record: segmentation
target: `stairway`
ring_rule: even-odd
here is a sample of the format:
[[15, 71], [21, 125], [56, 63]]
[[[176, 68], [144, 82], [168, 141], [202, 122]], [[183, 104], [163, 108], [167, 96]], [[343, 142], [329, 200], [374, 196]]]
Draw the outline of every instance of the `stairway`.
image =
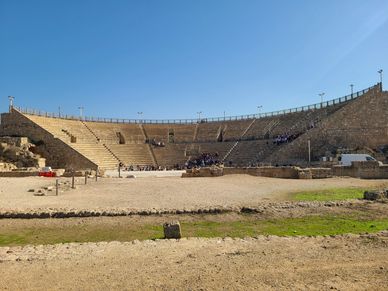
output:
[[199, 124], [197, 123], [196, 123], [193, 136], [193, 142], [196, 142], [197, 141], [198, 131]]
[[[228, 151], [221, 161], [223, 162], [230, 156], [234, 149], [238, 146], [239, 142], [240, 141], [236, 141]], [[249, 130], [252, 127], [256, 120], [256, 118], [252, 120], [252, 121], [243, 132], [240, 137], [239, 140], [243, 140], [242, 139]]]
[[236, 141], [228, 151], [222, 159], [221, 161], [223, 162], [229, 157], [232, 152], [237, 146], [239, 143], [239, 141]]
[[93, 132], [85, 122], [81, 120], [81, 122], [88, 130], [96, 139], [99, 143], [100, 139], [94, 132], [94, 130]]
[[279, 119], [274, 119], [276, 120], [272, 120], [263, 130], [263, 136], [264, 138], [267, 134], [269, 135], [272, 130], [278, 125], [279, 125], [280, 121]]
[[[155, 154], [153, 150], [151, 145], [148, 142], [147, 147], [148, 151], [152, 161], [152, 163], [154, 166], [158, 166], [158, 165]], [[141, 124], [139, 124], [139, 126], [144, 138], [144, 140], [149, 140], [146, 132], [143, 125]]]
[[241, 140], [253, 125], [256, 121], [256, 119], [255, 117], [252, 121], [244, 131], [241, 136], [240, 138]]

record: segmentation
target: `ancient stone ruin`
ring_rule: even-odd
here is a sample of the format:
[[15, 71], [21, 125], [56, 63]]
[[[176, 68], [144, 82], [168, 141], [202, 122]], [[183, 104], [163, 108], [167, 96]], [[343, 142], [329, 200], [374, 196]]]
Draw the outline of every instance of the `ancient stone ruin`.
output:
[[22, 137], [18, 138], [12, 137], [0, 137], [0, 171], [14, 171], [18, 169], [37, 169], [45, 166], [45, 159], [39, 155], [34, 153], [34, 149], [35, 145], [29, 142], [28, 138]]

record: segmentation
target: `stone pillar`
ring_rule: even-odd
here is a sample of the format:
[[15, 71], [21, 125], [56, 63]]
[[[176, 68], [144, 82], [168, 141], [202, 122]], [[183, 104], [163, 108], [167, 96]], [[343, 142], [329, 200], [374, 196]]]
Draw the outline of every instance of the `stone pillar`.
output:
[[167, 239], [179, 239], [182, 237], [181, 232], [180, 223], [178, 222], [169, 222], [171, 223], [167, 223], [163, 224], [164, 233], [164, 237]]

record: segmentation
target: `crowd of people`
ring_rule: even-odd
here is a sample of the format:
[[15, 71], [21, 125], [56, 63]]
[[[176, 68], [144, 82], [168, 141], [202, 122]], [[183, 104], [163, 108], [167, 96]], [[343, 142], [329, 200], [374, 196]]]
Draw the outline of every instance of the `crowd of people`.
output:
[[177, 164], [173, 166], [164, 166], [144, 165], [131, 165], [127, 166], [123, 165], [120, 165], [120, 170], [125, 171], [158, 171], [177, 170], [183, 170], [184, 168], [185, 167], [178, 165], [180, 164]]
[[220, 164], [219, 155], [218, 153], [202, 153], [199, 157], [192, 159], [187, 162], [186, 161], [185, 167], [188, 169], [196, 167], [202, 167]]
[[296, 139], [300, 134], [290, 134], [286, 133], [284, 134], [278, 135], [273, 139], [273, 143], [277, 145], [282, 145], [280, 144], [288, 143]]

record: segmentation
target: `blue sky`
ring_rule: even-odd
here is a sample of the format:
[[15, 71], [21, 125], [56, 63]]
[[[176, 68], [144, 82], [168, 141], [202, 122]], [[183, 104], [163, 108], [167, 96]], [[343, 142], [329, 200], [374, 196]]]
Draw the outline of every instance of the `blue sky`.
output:
[[85, 115], [106, 117], [137, 118], [137, 111], [144, 111], [143, 118], [157, 119], [176, 118], [195, 118], [198, 110], [206, 117], [232, 115], [256, 113], [258, 104], [263, 106], [262, 112], [284, 109], [319, 102], [318, 93], [325, 92], [326, 100], [349, 94], [351, 82], [359, 90], [378, 82], [377, 69], [388, 69], [388, 1], [384, 0], [260, 1], [242, 0], [182, 0], [106, 1], [92, 0], [42, 1], [0, 0], [0, 112], [7, 111], [8, 95], [14, 95], [16, 105], [56, 112], [59, 105], [64, 113], [77, 114], [79, 106], [85, 106]]

